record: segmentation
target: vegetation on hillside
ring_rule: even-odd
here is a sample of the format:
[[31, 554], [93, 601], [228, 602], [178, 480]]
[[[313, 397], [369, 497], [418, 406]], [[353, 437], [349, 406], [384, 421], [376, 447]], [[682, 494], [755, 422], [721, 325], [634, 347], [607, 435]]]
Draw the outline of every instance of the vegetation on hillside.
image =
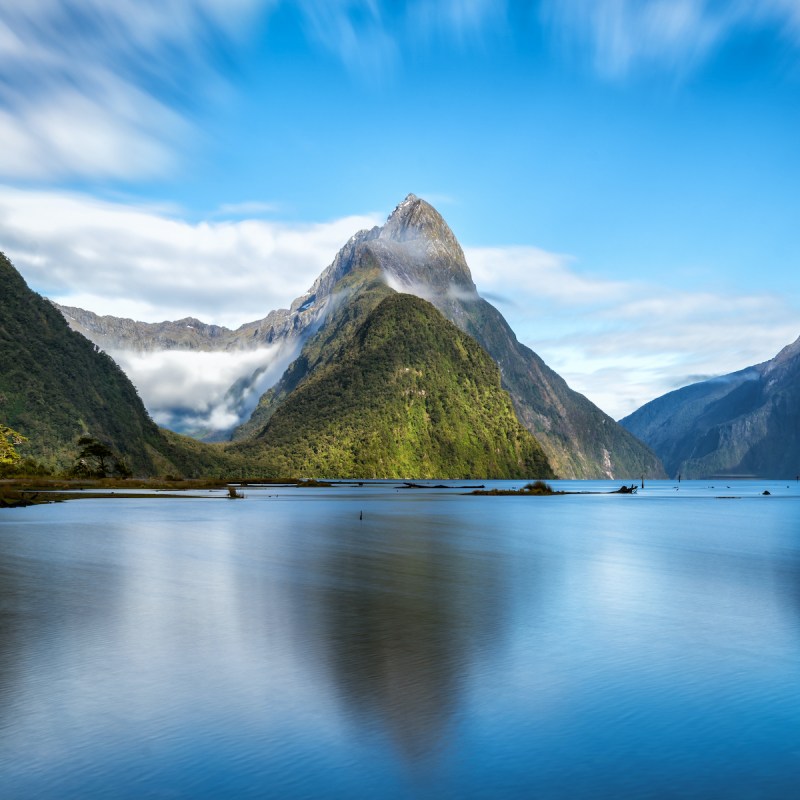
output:
[[18, 459], [7, 453], [3, 467], [4, 474], [45, 474], [70, 470], [81, 455], [80, 437], [88, 437], [112, 451], [111, 472], [117, 464], [122, 472], [131, 471], [138, 475], [176, 474], [195, 475], [217, 474], [230, 468], [231, 460], [222, 447], [200, 446], [174, 434], [165, 435], [149, 417], [132, 383], [114, 361], [80, 334], [70, 330], [62, 315], [47, 300], [30, 290], [8, 259], [0, 253], [0, 417], [7, 432], [3, 438], [15, 447], [25, 436], [24, 451]]
[[16, 448], [28, 439], [24, 436], [6, 425], [0, 424], [0, 465], [10, 465], [15, 464], [20, 460], [20, 456]]
[[475, 341], [452, 325], [430, 303], [410, 295], [396, 294], [381, 284], [380, 288], [361, 289], [348, 305], [335, 325], [328, 325], [311, 341], [294, 367], [298, 379], [295, 387], [279, 386], [278, 391], [287, 391], [282, 402], [274, 404], [267, 424], [255, 440], [235, 446], [248, 461], [257, 461], [267, 473], [319, 475], [329, 477], [416, 477], [423, 478], [552, 476], [552, 471], [537, 441], [518, 422], [507, 394], [501, 388], [498, 367]]

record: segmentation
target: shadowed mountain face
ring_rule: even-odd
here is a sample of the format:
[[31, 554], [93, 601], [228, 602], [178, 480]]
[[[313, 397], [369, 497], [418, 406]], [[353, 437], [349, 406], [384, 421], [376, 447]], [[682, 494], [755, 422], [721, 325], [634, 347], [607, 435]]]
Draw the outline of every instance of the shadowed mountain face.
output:
[[[117, 347], [219, 350], [230, 352], [269, 345], [268, 361], [238, 379], [225, 396], [226, 410], [248, 420], [233, 433], [234, 440], [255, 436], [263, 429], [278, 406], [321, 364], [331, 361], [331, 348], [341, 347], [340, 325], [360, 323], [390, 289], [427, 299], [449, 320], [478, 342], [499, 366], [503, 388], [508, 392], [519, 420], [537, 438], [557, 475], [579, 478], [661, 476], [664, 471], [655, 454], [583, 396], [573, 390], [532, 351], [520, 343], [500, 313], [478, 295], [460, 245], [439, 213], [424, 201], [410, 194], [394, 211], [384, 226], [359, 232], [351, 238], [306, 294], [294, 301], [290, 309], [271, 313], [263, 321], [247, 324], [234, 332], [190, 320], [153, 325], [90, 315], [77, 309], [62, 309], [71, 324], [116, 356]], [[282, 378], [262, 398], [249, 416], [259, 394], [288, 366]]]
[[800, 471], [800, 338], [769, 361], [734, 373], [691, 385], [667, 394], [648, 403], [621, 421], [624, 426], [647, 443], [661, 458], [669, 475], [696, 478], [716, 476], [754, 476], [768, 478], [795, 477]]
[[85, 433], [102, 440], [138, 474], [197, 472], [212, 466], [217, 456], [194, 442], [161, 432], [150, 418], [129, 379], [113, 360], [83, 336], [70, 329], [53, 305], [30, 289], [8, 259], [0, 253], [0, 420], [29, 438], [21, 452], [54, 467], [70, 466], [77, 451], [76, 440]]

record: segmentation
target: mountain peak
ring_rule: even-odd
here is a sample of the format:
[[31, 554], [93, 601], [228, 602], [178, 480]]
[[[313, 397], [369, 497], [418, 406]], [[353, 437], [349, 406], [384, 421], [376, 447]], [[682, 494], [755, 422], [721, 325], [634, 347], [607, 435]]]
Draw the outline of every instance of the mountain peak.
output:
[[418, 239], [438, 240], [458, 246], [454, 235], [447, 224], [437, 210], [427, 202], [411, 193], [396, 207], [381, 230], [381, 238], [400, 242]]
[[445, 294], [454, 289], [473, 295], [476, 291], [463, 251], [454, 234], [437, 210], [427, 202], [413, 194], [409, 194], [394, 210], [383, 227], [378, 229], [376, 241], [371, 243], [372, 252], [378, 253], [386, 275], [394, 279], [393, 288], [419, 294], [427, 299], [436, 294]]

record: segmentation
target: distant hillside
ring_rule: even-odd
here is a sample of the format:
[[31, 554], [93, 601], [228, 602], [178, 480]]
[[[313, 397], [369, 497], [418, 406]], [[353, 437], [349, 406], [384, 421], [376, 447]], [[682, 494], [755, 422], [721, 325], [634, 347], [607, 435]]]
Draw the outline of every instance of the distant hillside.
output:
[[20, 451], [52, 467], [63, 468], [71, 464], [77, 452], [76, 442], [80, 436], [88, 434], [107, 443], [138, 474], [181, 473], [213, 470], [218, 451], [187, 442], [185, 448], [177, 435], [164, 436], [150, 418], [130, 381], [114, 361], [84, 337], [70, 329], [61, 315], [51, 303], [30, 290], [8, 259], [0, 253], [0, 421], [26, 436], [29, 440]]
[[768, 478], [794, 477], [800, 473], [800, 338], [769, 361], [723, 376], [688, 386], [655, 399], [621, 421], [622, 425], [644, 441], [660, 456], [669, 475], [696, 478], [714, 476], [754, 476]]
[[445, 319], [430, 303], [407, 294], [397, 294], [378, 281], [361, 288], [335, 318], [307, 346], [295, 373], [283, 380], [264, 428], [252, 439], [234, 447], [249, 459], [259, 459], [275, 475], [295, 474], [333, 477], [460, 478], [551, 477], [553, 473], [538, 443], [518, 422], [507, 394], [501, 387], [499, 369], [478, 344]]

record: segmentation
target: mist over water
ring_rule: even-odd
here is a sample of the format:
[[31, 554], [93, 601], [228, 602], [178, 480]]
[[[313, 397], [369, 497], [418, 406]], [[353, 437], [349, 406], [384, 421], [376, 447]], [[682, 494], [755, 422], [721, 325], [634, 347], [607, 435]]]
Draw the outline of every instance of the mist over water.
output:
[[[789, 797], [795, 790], [800, 712], [800, 489], [795, 482], [655, 482], [634, 496], [465, 497], [457, 490], [400, 490], [393, 481], [319, 489], [245, 487], [246, 500], [230, 502], [214, 491], [179, 500], [125, 499], [91, 500], [5, 511], [0, 518], [0, 795], [5, 798], [169, 797]], [[614, 483], [558, 482], [559, 487], [612, 490]]]

